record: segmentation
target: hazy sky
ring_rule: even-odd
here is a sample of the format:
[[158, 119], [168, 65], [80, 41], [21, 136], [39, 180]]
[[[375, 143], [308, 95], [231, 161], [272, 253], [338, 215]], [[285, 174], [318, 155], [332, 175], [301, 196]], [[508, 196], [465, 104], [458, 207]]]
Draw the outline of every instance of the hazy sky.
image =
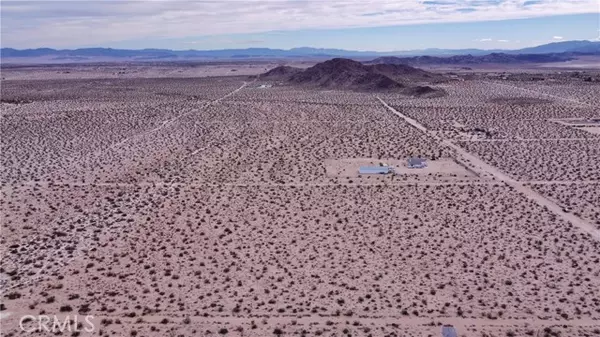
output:
[[600, 33], [600, 0], [346, 0], [272, 0], [250, 1], [233, 0], [207, 1], [178, 0], [172, 1], [121, 1], [115, 0], [81, 1], [9, 1], [1, 0], [1, 47], [26, 48], [46, 47], [59, 48], [96, 47], [133, 48], [208, 49], [256, 47], [287, 48], [306, 46], [363, 50], [402, 50], [434, 47], [441, 48], [517, 48], [564, 40], [585, 39], [597, 39]]

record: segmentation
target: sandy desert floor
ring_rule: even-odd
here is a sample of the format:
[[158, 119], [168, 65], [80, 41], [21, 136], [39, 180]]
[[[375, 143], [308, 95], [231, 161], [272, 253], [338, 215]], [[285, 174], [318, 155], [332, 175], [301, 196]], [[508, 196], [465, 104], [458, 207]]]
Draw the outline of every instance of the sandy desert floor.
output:
[[[450, 94], [444, 98], [416, 99], [390, 94], [308, 90], [280, 85], [267, 88], [247, 75], [265, 64], [240, 66], [239, 77], [166, 76], [164, 68], [145, 70], [142, 75], [102, 76], [116, 69], [99, 69], [89, 79], [51, 69], [3, 69], [1, 88], [1, 190], [2, 234], [0, 240], [1, 336], [25, 336], [19, 325], [23, 315], [93, 316], [95, 331], [65, 332], [64, 336], [439, 336], [443, 324], [452, 324], [461, 336], [600, 336], [600, 135], [556, 120], [581, 119], [590, 123], [599, 118], [600, 85], [564, 76], [547, 83], [505, 80], [482, 76], [438, 85]], [[397, 175], [359, 175], [358, 166], [384, 164], [396, 167]], [[428, 169], [405, 168], [407, 157], [429, 158]], [[229, 68], [205, 70], [223, 75]], [[24, 323], [25, 328], [35, 328], [35, 320]]]

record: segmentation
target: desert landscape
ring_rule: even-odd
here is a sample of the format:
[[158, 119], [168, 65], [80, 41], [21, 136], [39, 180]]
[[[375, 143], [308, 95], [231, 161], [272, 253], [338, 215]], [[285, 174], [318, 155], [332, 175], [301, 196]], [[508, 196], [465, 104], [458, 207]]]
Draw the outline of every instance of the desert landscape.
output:
[[[12, 65], [1, 68], [1, 191], [2, 235], [0, 239], [1, 336], [52, 335], [43, 331], [29, 334], [20, 329], [22, 315], [92, 315], [96, 330], [65, 332], [67, 336], [439, 336], [443, 325], [452, 325], [461, 337], [532, 336], [600, 336], [600, 80], [600, 70], [521, 66], [517, 69], [431, 70], [377, 60], [366, 64], [341, 58], [311, 63], [254, 62], [130, 64]], [[390, 168], [391, 174], [362, 174], [361, 167]], [[425, 159], [426, 168], [410, 168], [409, 158]], [[35, 330], [35, 321], [23, 324]]]

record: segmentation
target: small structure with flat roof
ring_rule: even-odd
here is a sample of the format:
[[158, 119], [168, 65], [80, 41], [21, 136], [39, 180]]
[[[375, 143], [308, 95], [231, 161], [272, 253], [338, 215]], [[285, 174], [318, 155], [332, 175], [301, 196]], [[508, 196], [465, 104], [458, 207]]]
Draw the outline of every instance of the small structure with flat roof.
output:
[[386, 166], [361, 166], [359, 169], [359, 174], [386, 174], [393, 173], [394, 171], [392, 167]]
[[425, 159], [421, 158], [416, 158], [412, 157], [414, 158], [409, 158], [407, 162], [407, 167], [410, 168], [423, 168], [427, 167], [427, 163]]
[[457, 335], [456, 331], [454, 327], [450, 325], [444, 325], [442, 328], [441, 335], [442, 333], [442, 337], [457, 337]]

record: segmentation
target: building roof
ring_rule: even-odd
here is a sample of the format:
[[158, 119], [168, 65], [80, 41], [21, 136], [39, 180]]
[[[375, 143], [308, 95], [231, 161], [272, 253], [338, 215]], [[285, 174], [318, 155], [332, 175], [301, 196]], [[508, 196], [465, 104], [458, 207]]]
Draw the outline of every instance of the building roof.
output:
[[417, 158], [413, 157], [408, 159], [408, 164], [411, 165], [421, 165], [425, 164], [426, 160], [422, 158]]
[[362, 174], [386, 174], [392, 171], [391, 167], [385, 166], [361, 166], [359, 169], [359, 173]]
[[457, 337], [457, 334], [455, 328], [452, 326], [443, 326], [442, 329], [442, 337]]

